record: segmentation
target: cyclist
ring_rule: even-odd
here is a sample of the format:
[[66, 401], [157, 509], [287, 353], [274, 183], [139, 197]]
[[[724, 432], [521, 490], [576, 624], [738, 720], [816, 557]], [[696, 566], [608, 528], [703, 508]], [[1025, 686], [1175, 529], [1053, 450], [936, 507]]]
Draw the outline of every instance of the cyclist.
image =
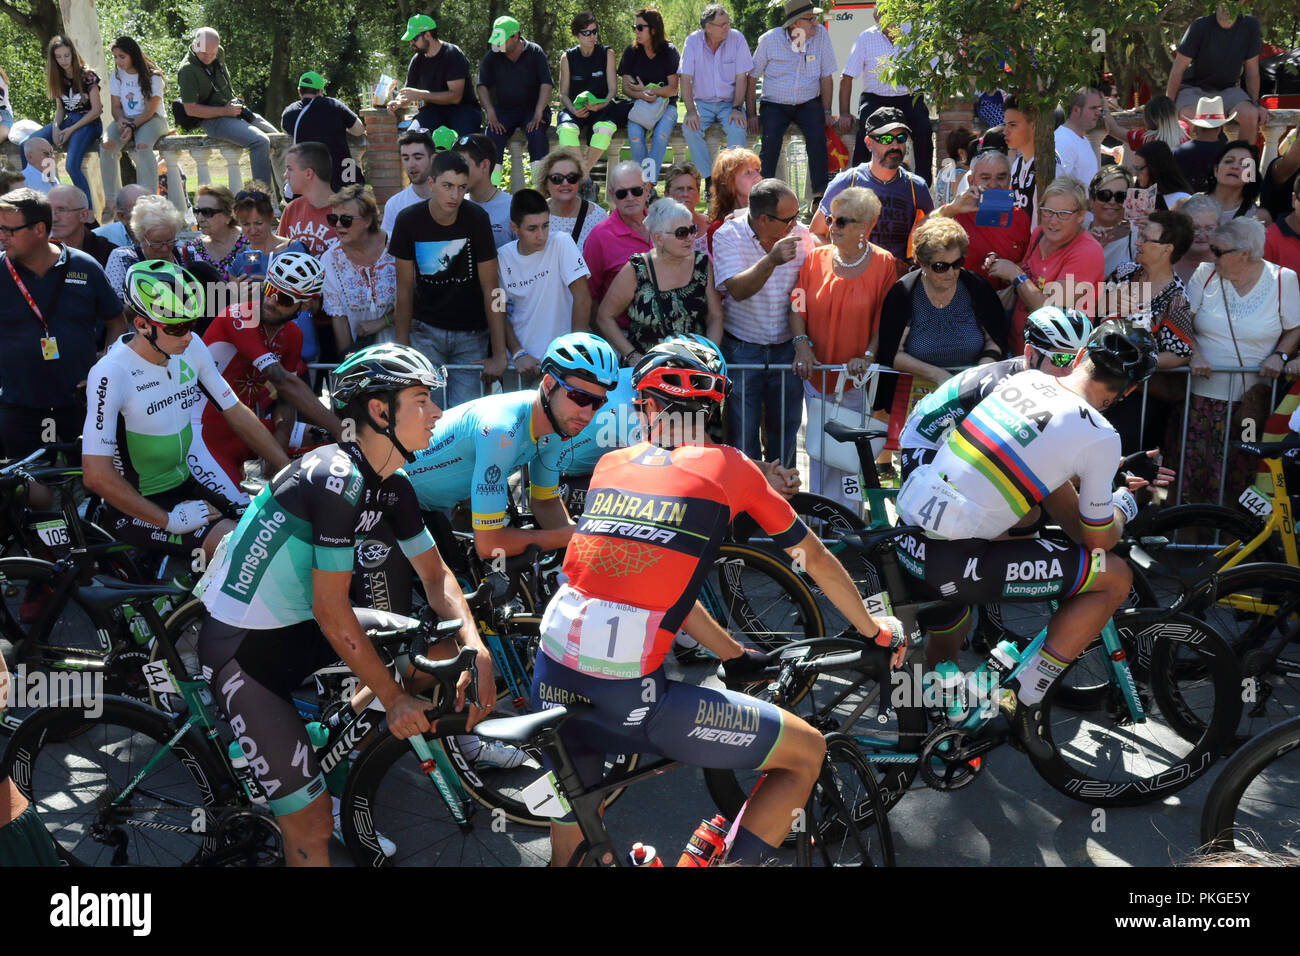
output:
[[[865, 637], [902, 651], [904, 634], [897, 620], [871, 617], [846, 572], [744, 454], [733, 447], [707, 444], [705, 422], [729, 390], [720, 352], [712, 345], [679, 340], [653, 346], [635, 366], [633, 379], [648, 441], [606, 454], [595, 468], [585, 510], [562, 565], [568, 579], [545, 609], [532, 688], [534, 709], [577, 700], [594, 707], [565, 724], [562, 736], [587, 787], [599, 781], [607, 752], [658, 753], [706, 767], [762, 768], [768, 771], [734, 828], [728, 859], [735, 864], [767, 860], [789, 831], [793, 812], [805, 803], [825, 752], [822, 735], [799, 718], [739, 693], [666, 680], [662, 662], [677, 630], [684, 625], [736, 675], [766, 667], [768, 656], [739, 645], [695, 603], [705, 568], [711, 565], [734, 514], [745, 510], [781, 546], [803, 558], [807, 571], [831, 601]], [[552, 864], [565, 865], [582, 837], [568, 819], [552, 822]]]
[[87, 387], [88, 411], [82, 435], [84, 487], [104, 498], [109, 517], [109, 529], [119, 541], [187, 559], [198, 546], [210, 557], [219, 539], [234, 526], [235, 505], [193, 479], [186, 459], [194, 437], [190, 411], [204, 396], [219, 410], [232, 431], [277, 471], [289, 460], [251, 411], [239, 401], [218, 370], [206, 345], [191, 332], [204, 314], [203, 289], [185, 269], [163, 260], [148, 260], [131, 266], [125, 280], [126, 312], [134, 330], [123, 336], [90, 370]]
[[[323, 283], [323, 270], [315, 258], [303, 252], [284, 252], [271, 261], [258, 302], [232, 304], [215, 318], [203, 335], [217, 367], [241, 401], [252, 409], [267, 429], [275, 433], [274, 405], [282, 401], [297, 411], [299, 420], [285, 444], [292, 451], [308, 443], [305, 434], [307, 422], [339, 439], [341, 424], [298, 375], [306, 370], [301, 358], [302, 332], [292, 319], [319, 296]], [[247, 444], [229, 428], [220, 408], [202, 399], [192, 409], [191, 421], [196, 435], [187, 456], [192, 474], [206, 487], [235, 502], [247, 504], [248, 496], [241, 488], [244, 462], [253, 455]]]
[[[1017, 736], [1031, 753], [1046, 760], [1054, 750], [1043, 734], [1040, 703], [1045, 692], [1127, 598], [1132, 575], [1125, 561], [1109, 552], [1139, 508], [1128, 488], [1111, 489], [1120, 461], [1120, 437], [1101, 412], [1138, 387], [1156, 368], [1157, 345], [1149, 332], [1125, 320], [1109, 320], [1093, 331], [1068, 374], [1058, 378], [1033, 369], [1003, 380], [964, 417], [929, 462], [915, 467], [899, 491], [897, 506], [901, 521], [922, 526], [924, 533], [897, 539], [900, 564], [944, 598], [972, 603], [1056, 598], [1062, 603], [1049, 622], [1046, 644], [1026, 663], [1025, 678], [1004, 702]], [[1040, 504], [1075, 543], [1065, 544], [1044, 538], [1008, 538], [1006, 534]]]
[[[328, 865], [327, 843], [333, 828], [327, 789], [290, 695], [315, 668], [340, 657], [383, 704], [390, 729], [402, 740], [431, 729], [423, 712], [429, 704], [410, 695], [392, 678], [364, 634], [348, 599], [355, 542], [384, 517], [394, 528], [402, 550], [422, 580], [431, 606], [443, 618], [461, 618], [460, 643], [476, 648], [479, 693], [486, 710], [473, 710], [471, 724], [496, 703], [491, 664], [455, 579], [445, 567], [424, 524], [402, 463], [427, 442], [439, 413], [429, 390], [445, 386], [445, 374], [408, 346], [385, 344], [360, 350], [335, 369], [330, 384], [335, 407], [356, 423], [356, 441], [316, 448], [276, 475], [248, 507], [219, 562], [213, 563], [202, 599], [210, 612], [198, 640], [199, 659], [215, 697], [235, 731], [283, 832], [286, 861], [291, 865]], [[463, 707], [468, 674], [461, 681], [457, 707]]]

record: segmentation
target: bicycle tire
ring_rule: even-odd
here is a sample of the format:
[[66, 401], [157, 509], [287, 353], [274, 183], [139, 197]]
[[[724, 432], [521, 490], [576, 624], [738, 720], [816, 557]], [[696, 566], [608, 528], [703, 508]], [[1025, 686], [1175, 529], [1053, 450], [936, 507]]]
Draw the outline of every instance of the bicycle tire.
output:
[[136, 786], [125, 803], [112, 810], [108, 804], [176, 734], [177, 726], [164, 715], [138, 702], [120, 697], [105, 697], [99, 717], [88, 717], [76, 707], [44, 708], [27, 719], [13, 735], [4, 757], [4, 769], [31, 802], [63, 854], [80, 865], [183, 865], [197, 863], [215, 847], [216, 837], [208, 826], [208, 809], [217, 801], [214, 789], [227, 773], [215, 763], [205, 742], [192, 728], [172, 744], [169, 750]]
[[891, 829], [874, 772], [853, 741], [844, 735], [835, 733], [826, 737], [826, 757], [820, 774], [812, 790], [796, 840], [796, 866], [894, 866], [895, 858]]
[[[392, 866], [545, 865], [549, 860], [549, 840], [538, 830], [531, 841], [517, 841], [501, 815], [485, 812], [475, 804], [469, 803], [470, 823], [461, 827], [429, 777], [423, 772], [409, 742], [394, 737], [385, 724], [357, 758], [349, 773], [341, 800], [340, 817], [345, 846], [358, 867]], [[386, 858], [375, 835], [384, 835], [396, 845], [395, 856]], [[437, 746], [438, 737], [426, 735], [432, 746]]]
[[772, 650], [796, 640], [814, 639], [825, 635], [825, 624], [814, 592], [800, 575], [793, 570], [786, 556], [756, 545], [724, 543], [720, 548], [707, 582], [708, 591], [700, 595], [706, 607], [719, 623], [733, 633], [743, 633], [746, 639], [762, 650]]
[[1200, 837], [1206, 852], [1242, 851], [1248, 854], [1287, 853], [1300, 859], [1300, 716], [1274, 726], [1253, 738], [1227, 761], [1206, 797], [1200, 823]]
[[[1142, 724], [1131, 723], [1118, 688], [1109, 689], [1106, 700], [1086, 711], [1056, 707], [1055, 695], [1060, 679], [1049, 689], [1042, 702], [1044, 735], [1055, 744], [1051, 758], [1029, 758], [1046, 783], [1075, 800], [1101, 807], [1133, 806], [1164, 798], [1182, 789], [1203, 774], [1220, 754], [1236, 725], [1241, 706], [1239, 669], [1226, 642], [1211, 629], [1188, 615], [1147, 610], [1122, 612], [1116, 620], [1126, 657], [1143, 662], [1149, 676], [1144, 683], [1135, 681], [1147, 715]], [[1193, 739], [1184, 738], [1179, 728], [1199, 722]], [[1099, 740], [1108, 750], [1094, 754], [1089, 751]]]
[[[1225, 548], [1248, 542], [1264, 530], [1264, 522], [1255, 516], [1235, 508], [1210, 504], [1186, 504], [1160, 509], [1148, 518], [1144, 517], [1136, 533], [1129, 535], [1149, 554], [1162, 564], [1183, 571], [1201, 567], [1207, 574], [1217, 569], [1217, 564], [1231, 555], [1226, 554], [1216, 563], [1205, 549], [1218, 545]], [[1266, 540], [1249, 556], [1252, 561], [1286, 562], [1280, 541], [1274, 536]], [[1152, 583], [1163, 590], [1172, 589], [1172, 593], [1160, 593], [1161, 599], [1176, 596], [1179, 585], [1161, 582], [1157, 575]], [[1210, 535], [1210, 541], [1199, 540]]]

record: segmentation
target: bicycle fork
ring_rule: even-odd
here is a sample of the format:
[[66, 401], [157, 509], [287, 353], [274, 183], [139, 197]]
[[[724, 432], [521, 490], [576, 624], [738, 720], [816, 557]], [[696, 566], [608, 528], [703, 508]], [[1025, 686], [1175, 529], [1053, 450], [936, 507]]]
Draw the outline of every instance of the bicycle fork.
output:
[[[471, 828], [474, 811], [474, 803], [460, 784], [458, 774], [441, 742], [436, 740], [431, 743], [420, 734], [407, 739], [420, 763], [420, 770], [427, 775], [438, 791], [461, 830], [467, 831]], [[471, 772], [459, 750], [455, 750], [456, 763], [462, 770]]]

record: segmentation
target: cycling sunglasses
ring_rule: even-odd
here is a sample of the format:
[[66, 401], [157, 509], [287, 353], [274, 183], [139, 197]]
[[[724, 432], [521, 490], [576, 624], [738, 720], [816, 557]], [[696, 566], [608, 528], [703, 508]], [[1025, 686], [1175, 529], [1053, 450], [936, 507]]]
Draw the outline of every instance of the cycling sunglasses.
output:
[[879, 144], [888, 146], [897, 143], [901, 145], [907, 143], [910, 137], [909, 133], [903, 132], [893, 134], [870, 135]]
[[684, 240], [697, 234], [698, 228], [693, 222], [691, 225], [678, 227], [673, 230], [673, 235], [680, 240]]
[[1124, 203], [1127, 193], [1127, 189], [1115, 190], [1099, 189], [1094, 194], [1095, 199], [1104, 203]]
[[964, 263], [964, 256], [959, 256], [956, 260], [949, 262], [939, 261], [931, 262], [928, 267], [936, 273], [941, 274], [953, 269], [960, 269]]
[[[582, 178], [582, 174], [578, 173], [572, 173], [562, 174], [550, 173], [547, 178], [552, 185], [559, 185], [564, 184], [575, 185], [580, 182]], [[617, 198], [624, 198], [620, 196]]]
[[1044, 353], [1051, 364], [1058, 368], [1065, 368], [1071, 365], [1075, 358], [1075, 353], [1061, 352], [1050, 352]]
[[263, 292], [265, 298], [270, 299], [283, 307], [291, 307], [299, 305], [309, 300], [300, 299], [275, 287], [269, 280], [264, 283]]
[[325, 218], [328, 224], [332, 227], [336, 227], [341, 225], [345, 228], [350, 228], [354, 221], [362, 217], [345, 214], [340, 214], [328, 213]]
[[570, 401], [580, 408], [590, 407], [594, 410], [598, 410], [606, 404], [607, 398], [603, 396], [598, 396], [570, 385], [557, 377], [557, 384], [564, 388]]
[[167, 335], [171, 337], [180, 338], [192, 332], [195, 328], [197, 324], [197, 320], [191, 320], [183, 322], [171, 323], [163, 323], [150, 319], [150, 323]]
[[633, 196], [638, 198], [643, 196], [645, 190], [644, 186], [636, 186], [638, 187], [622, 188], [614, 190], [614, 195], [616, 199], [621, 200], [627, 197], [629, 193]]

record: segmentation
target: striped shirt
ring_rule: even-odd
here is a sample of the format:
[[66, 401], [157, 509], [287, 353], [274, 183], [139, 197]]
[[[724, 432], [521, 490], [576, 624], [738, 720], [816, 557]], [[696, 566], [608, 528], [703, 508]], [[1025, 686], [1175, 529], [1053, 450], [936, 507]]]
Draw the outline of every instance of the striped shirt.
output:
[[785, 105], [798, 105], [820, 96], [820, 78], [833, 75], [838, 68], [830, 36], [824, 26], [819, 25], [800, 53], [792, 48], [790, 36], [784, 28], [775, 28], [764, 33], [759, 39], [753, 59], [752, 76], [763, 78], [762, 98], [764, 102]]
[[[803, 262], [814, 245], [811, 234], [805, 226], [796, 221], [790, 234], [799, 237], [800, 243], [795, 255], [790, 261], [775, 267], [766, 281], [754, 295], [740, 301], [728, 295], [723, 300], [724, 330], [733, 336], [744, 341], [761, 345], [781, 344], [791, 339], [788, 321], [790, 295], [797, 281]], [[752, 266], [767, 254], [751, 226], [746, 211], [741, 210], [739, 214], [727, 219], [717, 230], [713, 239], [713, 250], [715, 282], [721, 292], [724, 288], [724, 283]]]

